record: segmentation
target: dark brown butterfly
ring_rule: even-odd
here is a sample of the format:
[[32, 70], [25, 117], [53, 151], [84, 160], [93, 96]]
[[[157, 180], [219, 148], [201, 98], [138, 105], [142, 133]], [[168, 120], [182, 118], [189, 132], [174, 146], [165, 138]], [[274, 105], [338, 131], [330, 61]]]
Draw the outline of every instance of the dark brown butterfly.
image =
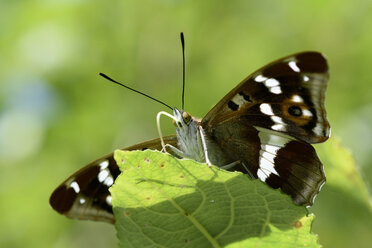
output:
[[[197, 120], [186, 112], [173, 107], [173, 115], [163, 112], [158, 113], [158, 118], [163, 114], [170, 116], [177, 126], [175, 135], [148, 141], [122, 150], [164, 149], [179, 157], [191, 158], [201, 162], [206, 162], [233, 171], [240, 171], [248, 174], [253, 178], [257, 178], [274, 188], [278, 188], [291, 196], [297, 205], [312, 205], [314, 199], [325, 181], [323, 166], [311, 144], [323, 142], [330, 136], [330, 126], [326, 117], [324, 101], [328, 78], [328, 66], [325, 58], [319, 52], [303, 52], [282, 58], [263, 67], [246, 78], [213, 107], [202, 120]], [[87, 165], [72, 175], [55, 190], [50, 199], [51, 206], [60, 213], [72, 218], [98, 220], [114, 223], [111, 204], [111, 196], [108, 190], [120, 172], [113, 158], [113, 154], [109, 154]]]

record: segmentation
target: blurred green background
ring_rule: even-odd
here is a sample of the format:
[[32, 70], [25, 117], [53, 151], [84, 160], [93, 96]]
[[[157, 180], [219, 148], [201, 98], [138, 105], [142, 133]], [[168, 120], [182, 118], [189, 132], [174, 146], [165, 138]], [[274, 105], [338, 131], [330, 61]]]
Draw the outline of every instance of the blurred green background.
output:
[[[331, 76], [327, 94], [326, 104], [333, 135], [340, 138], [353, 153], [366, 183], [372, 183], [372, 86], [372, 1], [368, 0], [321, 0], [307, 1], [285, 0], [228, 1], [124, 0], [102, 1], [67, 0], [49, 1], [45, 0], [13, 1], [1, 0], [0, 8], [0, 247], [117, 247], [114, 227], [104, 223], [70, 220], [54, 212], [48, 204], [48, 198], [55, 187], [74, 171], [91, 161], [113, 150], [157, 137], [155, 114], [165, 107], [112, 84], [97, 75], [102, 72], [175, 106], [180, 106], [181, 98], [182, 62], [179, 32], [184, 31], [186, 39], [187, 73], [186, 98], [185, 110], [200, 118], [231, 89], [250, 73], [274, 59], [305, 50], [322, 51], [328, 58]], [[321, 244], [327, 247], [369, 247], [372, 242], [371, 213], [353, 200], [326, 185], [311, 210], [316, 216], [313, 231], [319, 235]], [[163, 130], [174, 133], [171, 122], [163, 119]], [[346, 204], [348, 208], [338, 209]]]

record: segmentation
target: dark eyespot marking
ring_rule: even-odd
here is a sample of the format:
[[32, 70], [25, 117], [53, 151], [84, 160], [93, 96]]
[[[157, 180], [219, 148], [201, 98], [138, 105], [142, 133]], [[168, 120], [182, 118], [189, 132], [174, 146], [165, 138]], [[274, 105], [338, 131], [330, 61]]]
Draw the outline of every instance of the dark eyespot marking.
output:
[[288, 113], [293, 116], [300, 117], [298, 116], [302, 116], [302, 111], [300, 107], [296, 106], [292, 106], [288, 108]]
[[232, 101], [231, 100], [228, 102], [228, 106], [231, 110], [235, 111], [238, 110], [239, 106], [240, 105], [238, 105]]
[[149, 148], [145, 147], [141, 149], [143, 151], [148, 149]]
[[243, 93], [244, 92], [239, 92], [239, 95], [243, 96], [244, 100], [248, 102], [252, 102], [252, 101], [249, 96]]

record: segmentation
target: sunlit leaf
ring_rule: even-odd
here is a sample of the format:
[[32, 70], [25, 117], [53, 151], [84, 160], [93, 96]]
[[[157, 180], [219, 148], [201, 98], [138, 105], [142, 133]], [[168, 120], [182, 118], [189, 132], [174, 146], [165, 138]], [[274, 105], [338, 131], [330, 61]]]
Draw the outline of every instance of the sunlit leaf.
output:
[[110, 190], [113, 197], [112, 201], [116, 220], [116, 227], [120, 241], [121, 247], [274, 247], [318, 247], [316, 236], [310, 232], [313, 216], [307, 216], [307, 208], [294, 205], [290, 197], [270, 188], [258, 180], [252, 180], [246, 175], [236, 172], [228, 172], [215, 167], [210, 168], [205, 164], [200, 164], [190, 160], [180, 160], [162, 153], [151, 151], [139, 152], [116, 151], [115, 158], [123, 172], [117, 179], [114, 185]]

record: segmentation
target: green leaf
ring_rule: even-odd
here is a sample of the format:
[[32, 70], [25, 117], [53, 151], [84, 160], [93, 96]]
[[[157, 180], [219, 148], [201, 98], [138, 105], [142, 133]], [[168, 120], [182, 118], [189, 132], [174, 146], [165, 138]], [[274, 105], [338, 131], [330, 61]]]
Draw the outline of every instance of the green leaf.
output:
[[191, 160], [180, 160], [163, 153], [148, 150], [143, 152], [137, 151], [115, 151], [115, 158], [122, 172], [111, 189], [113, 209], [116, 220], [115, 224], [120, 242], [121, 247], [254, 247], [319, 247], [316, 236], [310, 232], [313, 216], [307, 216], [307, 208], [294, 205], [290, 197], [282, 193], [278, 190], [274, 190], [258, 180], [251, 180], [248, 176], [238, 172], [228, 172], [215, 167], [210, 168], [205, 164], [201, 164]]
[[352, 155], [350, 151], [341, 144], [340, 140], [336, 138], [332, 138], [326, 143], [317, 149], [319, 155], [322, 159], [325, 169], [327, 176], [327, 187], [333, 187], [338, 189], [358, 200], [372, 210], [372, 201], [366, 185], [362, 178], [358, 168]]
[[333, 137], [324, 144], [317, 146], [317, 151], [323, 163], [327, 178], [326, 183], [319, 194], [313, 207], [311, 207], [311, 211], [316, 214], [317, 220], [313, 226], [313, 230], [319, 234], [321, 243], [326, 247], [370, 247], [371, 242], [372, 218], [371, 196], [360, 172], [350, 151], [341, 144], [340, 140]]

